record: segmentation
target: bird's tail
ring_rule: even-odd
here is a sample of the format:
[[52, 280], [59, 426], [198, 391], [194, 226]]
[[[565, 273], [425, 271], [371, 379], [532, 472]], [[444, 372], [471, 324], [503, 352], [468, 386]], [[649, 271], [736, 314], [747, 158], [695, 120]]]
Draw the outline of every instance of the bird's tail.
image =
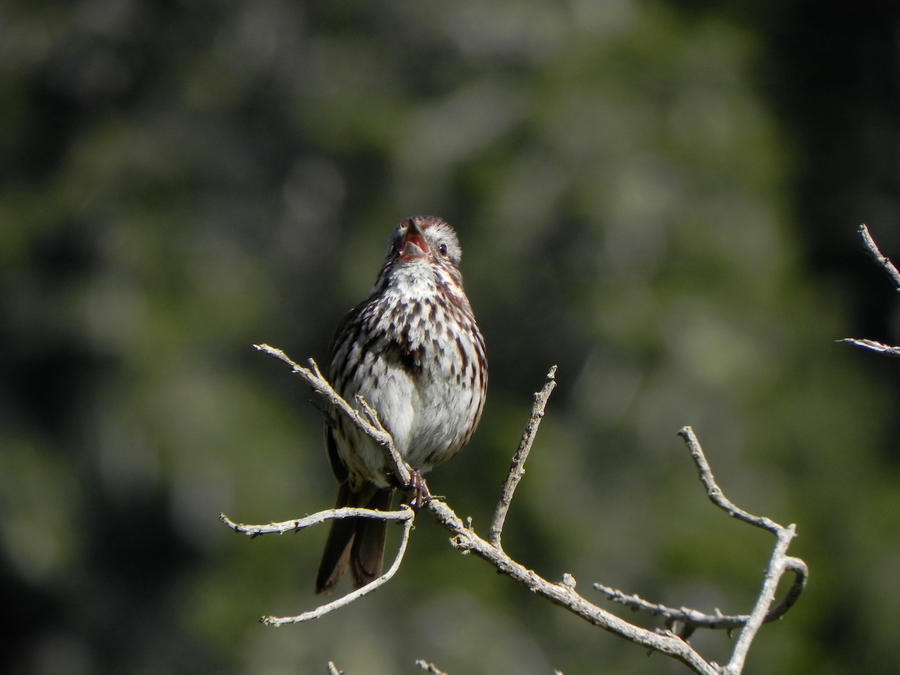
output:
[[[353, 575], [356, 588], [367, 585], [382, 573], [387, 521], [370, 518], [345, 518], [333, 520], [321, 561], [316, 581], [316, 593], [331, 591], [349, 566]], [[359, 492], [352, 492], [346, 483], [341, 483], [335, 507], [357, 507], [388, 511], [392, 505], [395, 488], [379, 488], [367, 482]]]

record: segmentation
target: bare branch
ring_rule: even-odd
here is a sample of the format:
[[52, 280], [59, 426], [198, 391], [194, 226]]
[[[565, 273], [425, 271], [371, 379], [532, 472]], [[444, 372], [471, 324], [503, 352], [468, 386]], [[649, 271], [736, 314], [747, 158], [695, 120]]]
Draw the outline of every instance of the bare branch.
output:
[[547, 402], [556, 384], [555, 375], [557, 368], [554, 364], [546, 374], [546, 381], [541, 391], [534, 394], [534, 402], [529, 420], [512, 461], [489, 532], [489, 539], [492, 545], [501, 548], [501, 539], [504, 523], [516, 489], [525, 473], [524, 466], [530, 451], [544, 413]]
[[707, 491], [707, 495], [713, 503], [727, 512], [730, 516], [761, 528], [776, 534], [784, 528], [768, 518], [753, 515], [737, 506], [726, 497], [716, 481], [700, 445], [691, 427], [686, 425], [678, 433], [685, 441], [690, 451], [699, 472], [700, 478]]
[[386, 435], [392, 441], [382, 446], [386, 453], [394, 475], [401, 486], [409, 486], [412, 482], [412, 477], [410, 469], [396, 448], [392, 437], [382, 424], [375, 410], [362, 395], [358, 394], [355, 397], [363, 409], [365, 416], [373, 428]]
[[809, 574], [807, 565], [802, 559], [791, 556], [784, 557], [784, 569], [794, 574], [794, 581], [785, 596], [769, 613], [765, 619], [767, 623], [781, 618], [796, 602], [803, 591], [807, 583]]
[[886, 272], [891, 278], [897, 292], [900, 292], [900, 272], [888, 257], [883, 255], [871, 235], [866, 224], [859, 224], [858, 231], [867, 250], [873, 258]]
[[263, 525], [248, 525], [234, 522], [223, 513], [219, 513], [220, 520], [234, 531], [252, 538], [266, 534], [283, 534], [287, 532], [296, 532], [329, 520], [345, 518], [357, 518], [361, 517], [403, 522], [412, 518], [411, 511], [407, 508], [394, 511], [381, 511], [361, 508], [344, 507], [340, 508], [324, 510], [302, 518]]
[[301, 376], [312, 389], [344, 414], [362, 431], [383, 448], [400, 485], [404, 487], [409, 486], [411, 479], [411, 472], [397, 451], [391, 435], [384, 429], [375, 412], [364, 399], [360, 397], [365, 414], [353, 407], [342, 398], [322, 375], [315, 361], [310, 359], [312, 370], [302, 367], [287, 356], [281, 349], [265, 344], [253, 344], [254, 348], [269, 354], [291, 366], [293, 372]]
[[403, 524], [402, 538], [395, 558], [389, 569], [379, 577], [371, 582], [335, 600], [308, 611], [295, 616], [284, 617], [264, 616], [260, 618], [260, 622], [269, 626], [278, 627], [286, 624], [299, 623], [319, 618], [335, 610], [345, 606], [370, 593], [388, 581], [395, 575], [403, 560], [415, 518], [414, 512], [410, 509], [406, 508], [408, 515]]
[[627, 594], [618, 589], [595, 582], [591, 586], [605, 595], [608, 600], [623, 605], [634, 611], [638, 611], [663, 618], [669, 627], [676, 622], [681, 622], [694, 628], [720, 629], [731, 630], [743, 626], [750, 615], [724, 615], [717, 611], [715, 614], [707, 614], [687, 607], [675, 608], [646, 600], [635, 594]]
[[[712, 614], [705, 613], [686, 607], [675, 608], [646, 600], [635, 594], [627, 594], [618, 589], [594, 582], [593, 587], [605, 595], [608, 600], [621, 604], [634, 611], [639, 611], [663, 618], [668, 626], [680, 622], [691, 628], [719, 629], [730, 630], [742, 627], [750, 618], [749, 614], [733, 615], [726, 615], [717, 610]], [[765, 624], [780, 619], [795, 604], [806, 584], [808, 573], [806, 564], [800, 558], [785, 558], [786, 569], [794, 573], [795, 579], [782, 601], [769, 611], [765, 618]]]
[[786, 569], [785, 561], [787, 548], [795, 535], [795, 525], [790, 525], [778, 533], [776, 543], [764, 579], [761, 591], [749, 618], [740, 633], [734, 647], [731, 658], [722, 672], [731, 675], [741, 674], [751, 644], [764, 621], [769, 608], [774, 600], [779, 581]]

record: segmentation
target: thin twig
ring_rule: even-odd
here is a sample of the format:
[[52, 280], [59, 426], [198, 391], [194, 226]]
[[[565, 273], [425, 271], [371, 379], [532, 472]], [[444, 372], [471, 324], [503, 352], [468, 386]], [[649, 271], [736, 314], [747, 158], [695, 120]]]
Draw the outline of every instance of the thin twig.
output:
[[691, 427], [686, 425], [678, 433], [686, 443], [699, 472], [699, 476], [706, 489], [709, 499], [715, 504], [727, 512], [730, 516], [766, 530], [777, 535], [784, 528], [767, 517], [753, 515], [737, 506], [727, 498], [716, 482], [707, 460], [697, 439]]
[[[705, 613], [688, 607], [675, 608], [646, 600], [635, 594], [628, 594], [618, 589], [595, 582], [593, 587], [605, 595], [608, 600], [625, 606], [634, 611], [639, 611], [664, 618], [668, 626], [677, 621], [693, 628], [718, 629], [731, 630], [742, 627], [750, 618], [750, 614], [726, 615], [717, 610], [714, 614]], [[786, 558], [787, 568], [795, 574], [795, 580], [782, 600], [766, 614], [764, 622], [768, 623], [780, 619], [795, 604], [806, 584], [808, 572], [805, 562], [797, 558]]]
[[415, 518], [414, 512], [406, 507], [409, 515], [403, 524], [402, 538], [395, 558], [389, 569], [379, 577], [371, 582], [329, 603], [325, 604], [296, 616], [282, 617], [266, 616], [260, 617], [260, 622], [269, 626], [278, 627], [286, 624], [299, 623], [319, 618], [330, 612], [345, 606], [370, 593], [388, 581], [395, 575], [403, 560]]
[[284, 351], [266, 344], [254, 344], [253, 348], [264, 352], [288, 364], [295, 374], [300, 375], [311, 388], [344, 414], [363, 432], [385, 450], [386, 457], [394, 468], [399, 484], [404, 487], [409, 486], [411, 479], [411, 474], [405, 463], [400, 459], [392, 437], [378, 420], [376, 424], [370, 420], [377, 420], [376, 412], [364, 401], [365, 414], [350, 405], [335, 391], [321, 373], [315, 361], [310, 359], [311, 369], [302, 367], [287, 356]]
[[866, 248], [873, 258], [887, 273], [891, 278], [897, 292], [900, 292], [900, 272], [888, 257], [881, 252], [871, 235], [866, 224], [859, 224], [858, 231]]
[[868, 350], [893, 356], [900, 356], [900, 346], [892, 346], [868, 339], [845, 338], [836, 341], [839, 342], [848, 343]]
[[393, 468], [393, 472], [401, 485], [406, 486], [410, 484], [412, 479], [410, 469], [396, 448], [392, 437], [382, 424], [375, 410], [362, 395], [357, 394], [355, 398], [362, 407], [365, 415], [371, 425], [376, 429], [392, 438], [392, 442], [383, 446], [384, 449]]
[[685, 441], [697, 466], [701, 480], [711, 501], [732, 516], [745, 522], [773, 533], [777, 539], [767, 567], [761, 590], [750, 614], [745, 621], [733, 649], [730, 660], [721, 671], [728, 675], [736, 675], [742, 672], [744, 663], [750, 647], [759, 629], [766, 620], [772, 606], [780, 579], [790, 569], [798, 577], [783, 604], [788, 607], [794, 603], [805, 585], [808, 574], [805, 563], [796, 558], [790, 558], [785, 554], [796, 533], [795, 525], [782, 526], [767, 518], [751, 514], [733, 504], [725, 495], [716, 482], [699, 442], [691, 427], [685, 426], [678, 433]]
[[787, 549], [795, 535], [795, 526], [792, 524], [778, 532], [776, 544], [773, 550], [765, 575], [761, 590], [748, 620], [742, 629], [734, 646], [731, 658], [723, 670], [726, 675], [738, 675], [742, 670], [751, 645], [764, 621], [769, 608], [774, 601], [778, 584], [786, 568], [785, 562]]
[[793, 573], [795, 577], [794, 581], [785, 596], [769, 613], [765, 618], [765, 622], [769, 622], [780, 618], [796, 603], [806, 586], [809, 574], [807, 565], [802, 559], [787, 555], [784, 559], [784, 569]]
[[223, 523], [236, 532], [252, 538], [267, 534], [283, 534], [287, 532], [296, 532], [329, 520], [348, 518], [370, 518], [388, 521], [406, 521], [412, 517], [409, 509], [386, 511], [349, 507], [324, 510], [302, 518], [262, 525], [248, 525], [235, 522], [222, 512], [218, 516]]
[[534, 394], [534, 402], [529, 420], [524, 431], [518, 447], [512, 459], [509, 471], [489, 531], [489, 540], [492, 545], [501, 548], [501, 540], [504, 523], [516, 489], [525, 473], [524, 465], [527, 459], [544, 413], [547, 402], [556, 384], [555, 377], [557, 366], [553, 365], [546, 374], [546, 381], [542, 389]]

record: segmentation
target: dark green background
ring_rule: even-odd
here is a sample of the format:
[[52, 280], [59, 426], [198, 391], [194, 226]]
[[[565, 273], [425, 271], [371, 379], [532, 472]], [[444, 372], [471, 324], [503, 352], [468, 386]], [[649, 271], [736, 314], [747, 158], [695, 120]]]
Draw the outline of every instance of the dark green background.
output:
[[[854, 228], [867, 221], [886, 252], [900, 259], [900, 12], [890, 3], [636, 1], [142, 2], [127, 0], [35, 3], [18, 0], [0, 8], [0, 580], [5, 624], [3, 670], [16, 673], [323, 672], [329, 658], [351, 673], [413, 673], [416, 657], [431, 660], [452, 673], [682, 672], [683, 668], [588, 626], [447, 547], [445, 534], [423, 517], [400, 575], [375, 595], [316, 623], [273, 630], [255, 623], [261, 613], [296, 613], [317, 604], [311, 586], [325, 530], [249, 542], [216, 521], [219, 510], [247, 523], [286, 519], [330, 506], [335, 494], [311, 394], [283, 365], [250, 349], [263, 341], [324, 362], [333, 326], [373, 283], [392, 225], [412, 213], [438, 213], [458, 226], [467, 288], [488, 342], [492, 383], [482, 426], [466, 452], [431, 476], [430, 485], [483, 532], [542, 374], [558, 362], [559, 381], [504, 538], [509, 552], [551, 580], [571, 571], [589, 598], [596, 580], [670, 604], [744, 613], [757, 592], [772, 540], [709, 506], [676, 430], [692, 423], [726, 492], [746, 509], [799, 525], [793, 551], [811, 566], [809, 590], [783, 622], [764, 628], [751, 654], [747, 673], [900, 672], [900, 478], [897, 362], [834, 342], [849, 335], [900, 343], [896, 298], [886, 277], [863, 253]], [[702, 633], [694, 642], [720, 660], [730, 646], [726, 635]]]

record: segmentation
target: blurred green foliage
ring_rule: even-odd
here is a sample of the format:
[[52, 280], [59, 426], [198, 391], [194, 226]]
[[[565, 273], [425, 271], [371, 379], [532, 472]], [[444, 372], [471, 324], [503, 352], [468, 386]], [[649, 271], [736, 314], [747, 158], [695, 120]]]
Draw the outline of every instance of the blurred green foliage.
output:
[[[0, 572], [8, 636], [4, 670], [17, 673], [322, 672], [331, 658], [349, 673], [415, 672], [414, 658], [428, 658], [450, 672], [681, 672], [681, 668], [583, 624], [447, 547], [445, 534], [423, 519], [399, 577], [374, 596], [310, 625], [271, 630], [256, 624], [258, 615], [294, 613], [313, 606], [312, 579], [325, 531], [249, 542], [216, 521], [219, 510], [245, 522], [281, 520], [327, 507], [335, 496], [312, 395], [282, 365], [251, 351], [262, 340], [324, 363], [332, 328], [373, 282], [391, 226], [411, 213], [440, 213], [456, 225], [464, 247], [463, 271], [491, 353], [491, 391], [482, 426], [466, 453], [433, 474], [431, 487], [484, 531], [535, 390], [550, 364], [560, 363], [559, 381], [504, 537], [507, 550], [551, 580], [571, 571], [588, 597], [594, 579], [670, 604], [744, 613], [756, 595], [771, 541], [710, 507], [675, 431], [692, 423], [728, 496], [753, 511], [799, 525], [794, 551], [811, 565], [810, 588], [786, 619], [761, 631], [747, 673], [898, 672], [900, 659], [894, 632], [900, 559], [897, 364], [833, 343], [848, 334], [900, 342], [889, 286], [854, 241], [855, 223], [868, 218], [884, 249], [900, 257], [896, 51], [900, 14], [886, 3], [845, 12], [836, 4], [779, 3], [551, 2], [156, 2], [84, 0], [72, 4], [9, 2], [0, 11], [0, 289]], [[694, 642], [717, 659], [728, 651], [726, 635], [698, 633]]]

